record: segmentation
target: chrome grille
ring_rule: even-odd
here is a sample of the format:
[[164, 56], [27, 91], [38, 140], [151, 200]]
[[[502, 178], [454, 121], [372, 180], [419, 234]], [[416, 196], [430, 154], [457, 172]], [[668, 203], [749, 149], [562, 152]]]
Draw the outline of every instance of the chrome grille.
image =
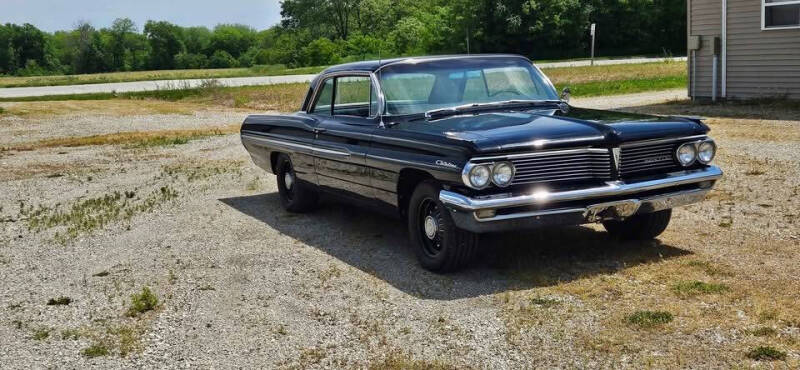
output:
[[596, 180], [611, 180], [611, 160], [609, 151], [605, 149], [584, 148], [586, 149], [561, 150], [514, 156], [508, 158], [515, 166], [516, 172], [511, 185], [550, 182]]
[[619, 169], [619, 173], [621, 177], [625, 177], [638, 174], [658, 172], [665, 172], [682, 168], [675, 158], [675, 151], [680, 144], [690, 141], [691, 138], [679, 138], [677, 139], [672, 139], [626, 144], [620, 148]]

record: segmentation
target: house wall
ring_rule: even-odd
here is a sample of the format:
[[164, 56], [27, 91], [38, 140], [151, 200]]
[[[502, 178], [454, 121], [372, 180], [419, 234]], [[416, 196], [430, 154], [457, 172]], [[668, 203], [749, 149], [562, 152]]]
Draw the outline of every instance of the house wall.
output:
[[[727, 72], [726, 98], [743, 99], [777, 96], [784, 96], [794, 99], [800, 99], [800, 29], [768, 30], [761, 30], [761, 0], [727, 0]], [[687, 0], [688, 18], [688, 35], [702, 35], [702, 47], [697, 53], [696, 76], [692, 76], [692, 60], [690, 55], [688, 68], [690, 74], [689, 95], [692, 96], [692, 83], [695, 84], [696, 97], [705, 98], [711, 97], [713, 42], [715, 36], [722, 36], [722, 0]], [[717, 94], [721, 97], [722, 70], [722, 59], [720, 54]]]
[[[712, 97], [713, 43], [713, 38], [721, 35], [721, 0], [688, 0], [687, 9], [689, 13], [688, 26], [690, 36], [702, 36], [701, 48], [696, 51], [696, 67], [694, 70], [692, 63], [693, 59], [690, 50], [689, 59], [689, 72], [691, 80], [689, 88], [689, 95], [692, 96], [692, 82], [697, 97]], [[717, 95], [721, 94], [721, 73], [718, 71]], [[696, 74], [692, 76], [693, 69]], [[720, 57], [720, 67], [721, 65], [721, 55]]]
[[768, 30], [761, 30], [761, 0], [728, 0], [727, 28], [728, 32], [727, 41], [727, 96], [733, 98], [750, 98], [779, 95], [800, 99], [800, 29]]

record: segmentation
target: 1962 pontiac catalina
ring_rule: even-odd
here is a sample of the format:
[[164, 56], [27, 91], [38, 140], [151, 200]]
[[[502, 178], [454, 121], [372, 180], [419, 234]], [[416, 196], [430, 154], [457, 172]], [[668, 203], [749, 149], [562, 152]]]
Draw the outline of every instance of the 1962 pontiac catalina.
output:
[[387, 206], [407, 221], [410, 238], [422, 266], [433, 271], [453, 271], [466, 265], [476, 253], [479, 234], [558, 225], [573, 225], [600, 222], [612, 236], [625, 239], [653, 239], [668, 227], [673, 207], [701, 201], [723, 173], [712, 164], [717, 146], [707, 135], [710, 130], [700, 119], [652, 116], [570, 107], [568, 92], [559, 96], [549, 79], [526, 58], [514, 55], [471, 55], [406, 58], [352, 63], [329, 67], [313, 80], [299, 112], [287, 115], [250, 115], [241, 126], [241, 139], [256, 165], [276, 175], [281, 202], [289, 212], [303, 212], [315, 208], [320, 191], [339, 194], [362, 203]]

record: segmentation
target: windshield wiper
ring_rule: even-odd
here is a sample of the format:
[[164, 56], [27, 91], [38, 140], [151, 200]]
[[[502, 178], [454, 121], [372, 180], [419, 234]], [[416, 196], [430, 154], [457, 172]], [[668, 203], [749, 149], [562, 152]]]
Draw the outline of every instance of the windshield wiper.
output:
[[470, 112], [494, 109], [511, 106], [535, 106], [559, 104], [561, 100], [507, 100], [503, 101], [486, 103], [473, 103], [467, 104], [444, 108], [433, 109], [425, 112], [425, 117], [429, 119]]

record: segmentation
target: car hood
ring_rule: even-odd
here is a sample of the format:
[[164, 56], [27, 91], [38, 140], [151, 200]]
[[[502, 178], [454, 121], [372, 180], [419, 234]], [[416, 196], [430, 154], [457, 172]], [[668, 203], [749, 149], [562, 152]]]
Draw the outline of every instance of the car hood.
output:
[[697, 119], [678, 117], [666, 117], [578, 108], [563, 109], [554, 109], [523, 111], [501, 111], [453, 116], [430, 121], [421, 120], [401, 123], [398, 128], [413, 131], [419, 131], [443, 135], [452, 139], [470, 141], [478, 152], [510, 151], [578, 146], [614, 146], [624, 142], [643, 140], [665, 137], [686, 136], [705, 134], [709, 128]]

